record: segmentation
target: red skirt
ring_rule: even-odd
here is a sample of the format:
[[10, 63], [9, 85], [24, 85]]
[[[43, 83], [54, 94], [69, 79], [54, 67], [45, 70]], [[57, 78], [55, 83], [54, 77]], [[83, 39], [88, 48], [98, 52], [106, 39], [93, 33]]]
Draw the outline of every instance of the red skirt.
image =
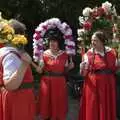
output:
[[81, 101], [80, 107], [79, 120], [116, 120], [116, 88], [115, 79], [113, 75], [90, 75], [85, 81], [83, 91], [83, 95]]
[[23, 89], [21, 90], [20, 90], [9, 92], [7, 90], [3, 90], [2, 94], [3, 114], [3, 120], [33, 120], [35, 116], [35, 101], [33, 91], [32, 89]]
[[44, 76], [46, 77], [42, 77], [40, 85], [39, 106], [39, 111], [40, 115], [43, 119], [50, 118], [53, 120], [59, 119], [60, 120], [65, 120], [66, 118], [68, 107], [68, 102], [67, 87], [66, 83], [65, 78], [61, 76], [62, 77], [50, 77]]
[[3, 109], [2, 102], [2, 94], [0, 92], [0, 120], [3, 120], [3, 112], [2, 107]]

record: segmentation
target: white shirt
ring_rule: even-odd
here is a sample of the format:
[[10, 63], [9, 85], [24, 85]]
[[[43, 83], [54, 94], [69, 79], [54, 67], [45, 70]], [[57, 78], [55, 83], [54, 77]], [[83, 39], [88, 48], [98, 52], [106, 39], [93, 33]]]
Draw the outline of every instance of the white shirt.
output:
[[11, 51], [19, 52], [17, 51], [18, 50], [12, 47], [4, 47], [0, 49], [0, 57], [1, 57], [7, 54], [8, 52], [9, 54], [6, 56], [5, 56], [2, 62], [3, 70], [3, 80], [5, 80], [9, 79], [14, 72], [16, 72], [16, 70], [20, 67], [21, 63], [21, 61], [19, 57], [13, 53], [9, 53]]

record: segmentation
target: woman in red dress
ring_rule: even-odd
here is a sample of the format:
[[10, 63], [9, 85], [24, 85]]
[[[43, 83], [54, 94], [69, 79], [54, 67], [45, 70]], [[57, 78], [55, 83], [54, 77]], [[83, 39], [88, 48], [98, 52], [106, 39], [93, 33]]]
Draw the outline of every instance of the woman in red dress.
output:
[[98, 31], [94, 33], [92, 37], [92, 48], [85, 54], [82, 62], [80, 65], [80, 70], [81, 74], [85, 76], [85, 78], [83, 90], [83, 94], [80, 102], [80, 107], [79, 120], [116, 120], [116, 84], [115, 73], [117, 65], [117, 60], [115, 50], [114, 50], [104, 45], [106, 39], [104, 33], [100, 31]]
[[[5, 47], [2, 47], [0, 50], [0, 60], [1, 58], [0, 65], [0, 72], [2, 76], [1, 75], [0, 82], [1, 86], [2, 84], [0, 91], [1, 89], [2, 101], [2, 113], [3, 119], [1, 120], [34, 120], [35, 116], [35, 104], [33, 90], [33, 79], [32, 72], [30, 66], [30, 65], [32, 61], [31, 57], [25, 52], [23, 53], [22, 54], [19, 48], [19, 50], [15, 47], [12, 46], [12, 43], [5, 43]], [[24, 28], [19, 25], [19, 22], [17, 22], [16, 26], [19, 27], [19, 30], [15, 32], [19, 32], [20, 29], [24, 31]], [[14, 28], [14, 26], [10, 25]], [[8, 26], [10, 27], [9, 24]]]
[[65, 43], [61, 42], [60, 35], [57, 29], [55, 30], [53, 29], [48, 32], [46, 36], [47, 36], [49, 43], [49, 49], [45, 50], [43, 56], [43, 61], [40, 62], [41, 65], [42, 63], [42, 67], [40, 67], [39, 66], [38, 71], [43, 71], [43, 74], [40, 81], [39, 102], [39, 109], [40, 115], [43, 120], [65, 120], [66, 118], [68, 107], [68, 100], [67, 87], [65, 77], [64, 75], [66, 67], [68, 69], [72, 69], [74, 66], [73, 62], [72, 64], [69, 64], [68, 61], [68, 55], [63, 51], [61, 46]]

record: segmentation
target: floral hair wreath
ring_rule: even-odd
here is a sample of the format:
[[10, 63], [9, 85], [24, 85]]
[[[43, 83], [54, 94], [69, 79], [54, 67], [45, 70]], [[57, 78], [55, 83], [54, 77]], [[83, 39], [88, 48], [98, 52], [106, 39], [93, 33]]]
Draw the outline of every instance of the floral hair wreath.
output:
[[11, 44], [16, 47], [19, 48], [27, 44], [28, 42], [27, 38], [23, 35], [15, 34], [15, 32], [13, 28], [9, 25], [9, 20], [3, 19], [0, 11], [0, 43], [7, 44], [5, 43]]
[[39, 25], [35, 30], [35, 32], [33, 36], [33, 57], [36, 62], [40, 60], [42, 57], [44, 50], [44, 45], [43, 47], [44, 41], [44, 36], [46, 32], [50, 29], [53, 29], [57, 27], [63, 34], [63, 39], [64, 37], [65, 43], [64, 41], [66, 53], [70, 55], [75, 55], [75, 42], [73, 40], [72, 31], [69, 25], [64, 22], [65, 23], [61, 23], [61, 21], [57, 18], [52, 18], [50, 19], [49, 19], [44, 22], [39, 24]]
[[7, 25], [3, 26], [3, 27], [0, 32], [0, 43], [5, 43], [3, 44], [7, 43], [11, 44], [16, 47], [19, 48], [27, 44], [28, 42], [27, 38], [23, 35], [17, 34], [15, 34], [14, 30], [11, 26]]

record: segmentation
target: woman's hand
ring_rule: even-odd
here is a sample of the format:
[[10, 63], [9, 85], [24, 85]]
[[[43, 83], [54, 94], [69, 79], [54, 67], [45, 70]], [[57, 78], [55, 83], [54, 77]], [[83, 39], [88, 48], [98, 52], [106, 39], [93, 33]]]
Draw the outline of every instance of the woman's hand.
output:
[[86, 62], [81, 62], [80, 65], [80, 74], [84, 76], [86, 76], [86, 75], [88, 72], [89, 64]]
[[43, 70], [39, 65], [36, 69], [37, 72], [41, 74], [43, 71]]
[[74, 68], [74, 66], [75, 66], [73, 62], [70, 62], [68, 65], [68, 69], [70, 70]]

